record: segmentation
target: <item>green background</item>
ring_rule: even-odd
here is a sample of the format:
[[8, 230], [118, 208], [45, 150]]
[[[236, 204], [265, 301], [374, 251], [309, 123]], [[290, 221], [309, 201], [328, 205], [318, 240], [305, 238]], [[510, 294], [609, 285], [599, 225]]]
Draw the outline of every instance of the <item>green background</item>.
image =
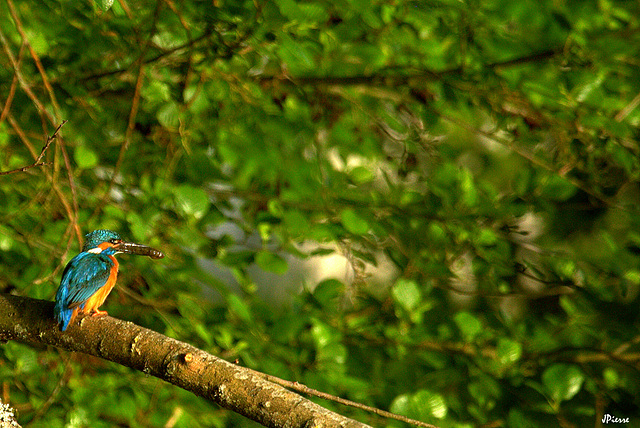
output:
[[[61, 120], [69, 120], [44, 156], [45, 165], [0, 177], [0, 291], [52, 300], [65, 264], [79, 249], [82, 235], [96, 228], [115, 229], [125, 238], [164, 250], [163, 261], [122, 255], [120, 281], [103, 307], [111, 314], [190, 343], [225, 359], [326, 392], [445, 427], [593, 427], [605, 414], [640, 422], [639, 231], [640, 5], [626, 1], [294, 1], [133, 1], [0, 0], [0, 172], [30, 165]], [[7, 342], [0, 347], [1, 397], [19, 411], [19, 421], [26, 427], [164, 426], [169, 427], [249, 426], [252, 422], [140, 372], [83, 355]], [[405, 425], [321, 400], [322, 405], [375, 426]]]

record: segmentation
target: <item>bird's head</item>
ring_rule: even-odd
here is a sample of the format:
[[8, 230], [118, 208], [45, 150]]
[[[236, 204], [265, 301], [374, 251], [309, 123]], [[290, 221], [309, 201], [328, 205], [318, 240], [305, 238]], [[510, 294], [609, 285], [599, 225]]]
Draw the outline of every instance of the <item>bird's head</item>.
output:
[[100, 229], [88, 233], [85, 237], [85, 242], [81, 251], [98, 254], [103, 253], [109, 255], [113, 255], [118, 253], [122, 253], [142, 255], [146, 255], [152, 258], [156, 259], [164, 257], [163, 253], [150, 247], [139, 244], [123, 241], [119, 234], [113, 231], [104, 229]]
[[112, 247], [122, 242], [122, 240], [119, 234], [110, 230], [101, 229], [99, 230], [95, 230], [89, 233], [85, 237], [85, 242], [82, 251], [85, 252], [90, 252], [99, 253], [107, 248]]

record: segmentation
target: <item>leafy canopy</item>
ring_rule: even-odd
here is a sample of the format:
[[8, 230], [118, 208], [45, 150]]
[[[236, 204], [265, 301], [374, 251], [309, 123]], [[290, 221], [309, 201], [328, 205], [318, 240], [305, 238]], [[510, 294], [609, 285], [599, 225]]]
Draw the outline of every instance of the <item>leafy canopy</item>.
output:
[[[328, 392], [443, 426], [583, 426], [608, 413], [621, 418], [639, 414], [638, 312], [640, 213], [638, 208], [640, 92], [638, 5], [634, 2], [393, 1], [153, 2], [48, 0], [39, 2], [7, 0], [0, 3], [0, 172], [32, 165], [46, 139], [64, 119], [68, 121], [42, 159], [47, 164], [0, 177], [0, 288], [4, 291], [52, 300], [65, 263], [77, 252], [84, 232], [107, 227], [130, 239], [163, 249], [169, 257], [163, 262], [123, 257], [120, 281], [106, 305], [111, 314], [170, 335], [247, 366]], [[8, 343], [0, 349], [5, 394], [29, 426], [234, 426], [239, 418], [158, 381], [94, 359]], [[400, 424], [328, 403], [338, 411], [377, 426]]]

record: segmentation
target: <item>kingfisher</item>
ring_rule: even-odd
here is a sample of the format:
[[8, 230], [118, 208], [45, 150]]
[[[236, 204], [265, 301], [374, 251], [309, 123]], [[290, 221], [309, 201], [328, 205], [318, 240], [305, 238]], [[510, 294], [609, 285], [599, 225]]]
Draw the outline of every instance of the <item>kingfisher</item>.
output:
[[145, 255], [157, 260], [164, 257], [163, 253], [153, 248], [139, 244], [123, 241], [119, 234], [110, 230], [101, 229], [88, 233], [85, 237], [85, 242], [80, 253], [71, 259], [63, 271], [61, 282], [56, 294], [54, 313], [61, 331], [65, 331], [78, 313], [88, 313], [92, 315], [106, 315], [107, 311], [100, 311], [99, 309], [115, 285], [119, 266], [118, 262], [114, 256], [120, 253]]

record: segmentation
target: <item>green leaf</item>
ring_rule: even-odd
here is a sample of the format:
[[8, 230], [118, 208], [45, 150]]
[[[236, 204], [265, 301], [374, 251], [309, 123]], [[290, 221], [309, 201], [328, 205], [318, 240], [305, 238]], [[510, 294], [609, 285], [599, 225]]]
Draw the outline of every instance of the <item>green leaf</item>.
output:
[[446, 242], [447, 236], [446, 230], [442, 224], [434, 221], [429, 223], [427, 230], [428, 241], [433, 245], [442, 244]]
[[157, 116], [158, 120], [164, 127], [169, 128], [177, 128], [179, 124], [179, 109], [176, 103], [168, 102], [163, 104], [158, 111]]
[[150, 106], [154, 106], [158, 108], [171, 100], [171, 87], [165, 82], [158, 80], [151, 80], [148, 85], [145, 85], [142, 90], [142, 95], [147, 103], [148, 102]]
[[620, 376], [616, 370], [616, 369], [610, 367], [606, 367], [603, 372], [603, 377], [606, 387], [612, 390], [620, 386]]
[[496, 244], [498, 240], [498, 236], [497, 236], [496, 232], [491, 229], [487, 228], [481, 228], [475, 238], [475, 244], [482, 246], [492, 246]]
[[283, 36], [278, 49], [278, 53], [291, 72], [295, 74], [303, 74], [315, 70], [316, 66], [314, 58], [315, 54], [315, 50], [312, 45], [291, 38], [287, 36]]
[[473, 174], [468, 170], [466, 169], [461, 172], [461, 183], [460, 183], [462, 194], [462, 199], [465, 204], [469, 207], [473, 207], [477, 205], [479, 200], [478, 191], [475, 184]]
[[208, 345], [212, 345], [213, 343], [213, 336], [211, 332], [202, 324], [198, 322], [194, 323], [192, 323], [193, 329], [194, 332]]
[[288, 265], [286, 260], [277, 254], [273, 253], [269, 251], [264, 250], [257, 253], [255, 258], [256, 264], [266, 271], [282, 275], [286, 273], [288, 269]]
[[286, 229], [288, 233], [295, 237], [302, 235], [309, 230], [310, 225], [305, 216], [300, 210], [289, 210], [284, 212], [283, 217], [284, 222]]
[[462, 311], [464, 312], [459, 312], [454, 315], [454, 321], [460, 330], [463, 336], [467, 342], [473, 341], [478, 334], [482, 331], [482, 324], [479, 319], [470, 313]]
[[[233, 347], [234, 338], [229, 326], [227, 325], [220, 325], [215, 328], [213, 332], [213, 337], [216, 343], [220, 346], [224, 348], [229, 349]], [[235, 312], [238, 313], [242, 312], [242, 309], [233, 308]], [[240, 318], [247, 315], [245, 312]]]
[[14, 239], [12, 238], [13, 234], [9, 230], [9, 229], [0, 224], [0, 250], [5, 252], [10, 250], [14, 243]]
[[314, 339], [315, 345], [317, 349], [321, 349], [327, 346], [338, 339], [338, 333], [331, 327], [320, 320], [314, 319], [312, 322], [312, 327], [311, 332]]
[[640, 270], [636, 269], [630, 269], [624, 273], [624, 278], [629, 281], [635, 285], [639, 285], [640, 283]]
[[507, 419], [509, 427], [528, 428], [538, 428], [539, 425], [533, 418], [529, 419], [523, 411], [519, 409], [513, 408], [509, 410], [508, 418]]
[[504, 366], [508, 366], [514, 363], [520, 359], [522, 355], [522, 345], [518, 342], [505, 338], [501, 337], [498, 341], [496, 351], [498, 358], [499, 363]]
[[396, 397], [392, 402], [389, 410], [393, 413], [401, 415], [408, 416], [412, 414], [411, 402], [411, 398], [409, 394], [403, 394]]
[[203, 189], [187, 185], [181, 185], [175, 189], [176, 202], [178, 207], [185, 215], [194, 217], [198, 219], [202, 218], [208, 211], [211, 203], [208, 195]]
[[79, 168], [84, 169], [90, 169], [95, 167], [98, 163], [98, 157], [96, 153], [92, 150], [84, 145], [81, 145], [75, 148], [74, 155], [74, 159]]
[[349, 176], [355, 184], [363, 184], [372, 181], [375, 177], [372, 171], [368, 168], [362, 166], [358, 166], [349, 171]]
[[334, 310], [337, 306], [337, 301], [344, 291], [345, 287], [343, 283], [335, 279], [329, 279], [323, 281], [317, 285], [313, 292], [313, 297], [324, 307], [326, 306]]
[[477, 401], [480, 406], [485, 407], [491, 407], [495, 401], [501, 397], [501, 386], [497, 380], [489, 376], [480, 376], [478, 379], [470, 383], [467, 388], [472, 397]]
[[114, 2], [114, 0], [96, 0], [96, 2], [102, 11], [105, 12], [109, 10], [113, 4]]
[[308, 3], [310, 4], [302, 3], [298, 3], [293, 0], [277, 0], [275, 3], [277, 4], [281, 13], [291, 20], [300, 23], [322, 22], [328, 18], [325, 8], [318, 4]]
[[571, 197], [577, 192], [577, 188], [565, 178], [558, 175], [547, 175], [540, 180], [540, 190], [544, 196], [552, 200], [559, 201], [565, 201]]
[[200, 318], [205, 314], [201, 301], [193, 296], [189, 294], [183, 293], [179, 293], [177, 301], [177, 307], [182, 317], [189, 319]]
[[413, 394], [403, 394], [396, 397], [391, 404], [391, 412], [403, 415], [421, 420], [425, 420], [434, 417], [438, 419], [444, 419], [448, 412], [448, 407], [444, 398], [441, 394], [436, 393], [426, 390], [421, 390]]
[[248, 306], [240, 297], [232, 293], [227, 296], [227, 302], [230, 310], [246, 323], [252, 323], [252, 315], [250, 310]]
[[369, 225], [365, 219], [360, 216], [352, 209], [348, 208], [349, 209], [344, 209], [341, 213], [341, 222], [345, 229], [351, 233], [355, 234], [360, 235], [367, 233], [370, 229]]
[[5, 121], [1, 123], [0, 124], [0, 148], [4, 148], [8, 143], [10, 140], [10, 135], [7, 131], [7, 122]]
[[422, 300], [422, 294], [416, 282], [412, 280], [401, 278], [393, 285], [391, 292], [394, 299], [399, 305], [407, 311], [410, 312], [420, 304]]
[[425, 414], [442, 420], [447, 415], [448, 409], [445, 399], [441, 394], [425, 390], [422, 390], [413, 395], [412, 401], [413, 407], [417, 409], [421, 415]]
[[542, 375], [543, 384], [546, 390], [554, 401], [559, 402], [572, 399], [580, 390], [585, 379], [584, 374], [580, 368], [574, 365], [566, 364], [554, 364], [546, 369]]
[[331, 362], [337, 364], [342, 365], [346, 362], [348, 353], [347, 348], [343, 344], [333, 341], [322, 347], [318, 350], [316, 358], [318, 362]]
[[28, 373], [32, 373], [38, 370], [38, 366], [37, 355], [36, 351], [28, 347], [24, 347], [17, 360], [16, 365], [18, 372], [24, 374]]

